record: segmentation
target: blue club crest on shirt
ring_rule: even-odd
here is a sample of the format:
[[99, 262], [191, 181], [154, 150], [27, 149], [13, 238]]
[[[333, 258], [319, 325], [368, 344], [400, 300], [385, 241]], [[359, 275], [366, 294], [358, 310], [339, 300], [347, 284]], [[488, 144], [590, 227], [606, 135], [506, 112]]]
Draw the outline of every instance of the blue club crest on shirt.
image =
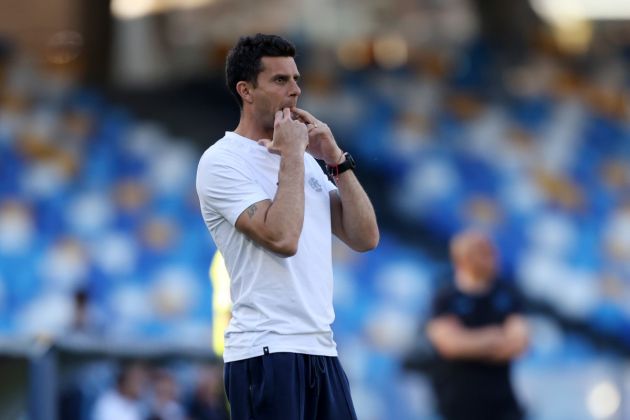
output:
[[323, 189], [321, 185], [318, 180], [311, 176], [308, 182], [311, 187], [312, 188], [317, 192], [321, 192]]

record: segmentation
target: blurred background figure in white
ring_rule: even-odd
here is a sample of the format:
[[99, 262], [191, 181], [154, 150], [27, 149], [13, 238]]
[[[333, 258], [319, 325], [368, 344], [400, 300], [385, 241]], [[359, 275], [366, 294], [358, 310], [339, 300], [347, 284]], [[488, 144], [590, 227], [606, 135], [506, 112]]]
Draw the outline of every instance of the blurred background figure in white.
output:
[[151, 374], [152, 390], [152, 394], [150, 399], [149, 420], [186, 420], [185, 412], [180, 400], [181, 396], [179, 386], [174, 376], [164, 369], [159, 369]]
[[139, 364], [134, 363], [122, 367], [116, 379], [116, 383], [99, 397], [95, 405], [92, 418], [94, 420], [144, 420], [146, 417], [146, 408], [142, 402], [143, 397], [146, 396], [148, 381], [147, 372], [145, 367]]

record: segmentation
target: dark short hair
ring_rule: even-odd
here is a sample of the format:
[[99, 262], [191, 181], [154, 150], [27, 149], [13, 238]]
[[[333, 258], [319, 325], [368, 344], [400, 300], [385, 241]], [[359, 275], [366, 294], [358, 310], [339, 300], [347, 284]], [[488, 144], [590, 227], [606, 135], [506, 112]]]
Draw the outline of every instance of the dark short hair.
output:
[[233, 94], [239, 105], [242, 109], [243, 102], [235, 87], [239, 81], [246, 81], [251, 83], [256, 86], [258, 74], [262, 71], [261, 58], [266, 56], [271, 57], [295, 57], [296, 51], [295, 46], [289, 41], [277, 35], [268, 35], [259, 33], [253, 36], [245, 36], [240, 38], [235, 46], [229, 51], [226, 61], [226, 81], [229, 91]]

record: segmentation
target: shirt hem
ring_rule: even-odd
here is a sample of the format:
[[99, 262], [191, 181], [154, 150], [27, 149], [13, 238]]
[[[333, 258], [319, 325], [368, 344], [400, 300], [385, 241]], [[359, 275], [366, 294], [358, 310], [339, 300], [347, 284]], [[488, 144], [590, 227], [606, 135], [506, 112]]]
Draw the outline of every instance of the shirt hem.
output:
[[265, 345], [260, 346], [241, 352], [231, 352], [228, 354], [224, 353], [223, 357], [224, 363], [234, 362], [237, 361], [261, 356], [265, 354], [264, 348], [268, 348], [268, 353], [279, 353], [283, 352], [319, 356], [337, 357], [338, 353], [336, 349], [316, 349], [318, 350], [299, 348], [287, 346]]

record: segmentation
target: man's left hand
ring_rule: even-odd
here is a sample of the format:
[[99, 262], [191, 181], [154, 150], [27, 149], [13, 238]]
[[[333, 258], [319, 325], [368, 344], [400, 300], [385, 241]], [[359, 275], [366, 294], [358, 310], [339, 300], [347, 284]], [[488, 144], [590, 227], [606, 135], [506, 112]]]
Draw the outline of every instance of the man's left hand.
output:
[[343, 153], [337, 144], [331, 131], [328, 125], [316, 119], [313, 115], [306, 111], [295, 107], [290, 110], [294, 114], [294, 118], [306, 124], [308, 130], [309, 142], [306, 151], [310, 153], [314, 158], [322, 160], [329, 166], [335, 166], [343, 162]]

